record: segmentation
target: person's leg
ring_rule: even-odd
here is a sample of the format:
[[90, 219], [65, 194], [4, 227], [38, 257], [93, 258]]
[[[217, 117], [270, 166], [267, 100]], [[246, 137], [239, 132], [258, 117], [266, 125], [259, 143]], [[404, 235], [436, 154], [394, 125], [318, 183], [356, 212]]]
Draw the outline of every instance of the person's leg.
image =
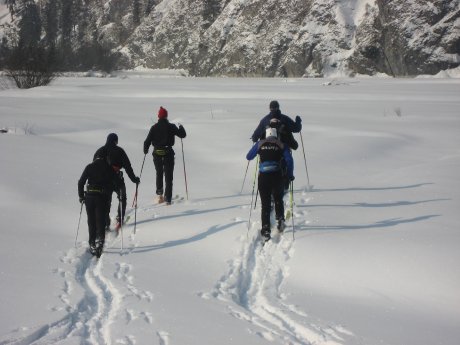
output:
[[97, 224], [96, 217], [96, 207], [95, 203], [94, 196], [87, 194], [87, 195], [85, 199], [85, 205], [87, 214], [87, 218], [88, 228], [89, 238], [88, 243], [89, 241], [90, 248], [95, 246]]
[[110, 193], [106, 195], [106, 200], [105, 219], [105, 226], [106, 230], [110, 230], [111, 221], [110, 214], [112, 198], [113, 191], [110, 192]]
[[163, 156], [159, 157], [161, 156], [153, 155], [153, 160], [156, 172], [156, 194], [160, 196], [161, 194], [162, 196], [164, 191], [163, 188], [163, 177], [164, 173], [163, 162]]
[[261, 205], [261, 218], [262, 226], [261, 233], [265, 238], [269, 239], [271, 230], [270, 229], [270, 224], [271, 202], [271, 190], [269, 182], [269, 175], [260, 173], [258, 180], [258, 189], [260, 197]]
[[123, 223], [125, 218], [127, 205], [126, 186], [123, 179], [119, 193], [119, 197], [121, 205], [121, 209], [122, 213], [120, 216], [120, 207], [118, 210], [118, 220], [121, 220]]
[[105, 238], [105, 217], [106, 203], [106, 199], [104, 195], [101, 195], [96, 198], [95, 199], [95, 211], [96, 239], [96, 243], [97, 247], [103, 247]]
[[273, 176], [272, 182], [272, 193], [274, 201], [275, 209], [275, 215], [277, 222], [277, 227], [279, 231], [284, 231], [284, 202], [283, 198], [284, 194], [284, 180], [281, 175], [279, 177]]
[[167, 203], [171, 203], [172, 197], [173, 184], [174, 162], [174, 156], [173, 154], [169, 154], [165, 156], [164, 161], [165, 186], [165, 200]]

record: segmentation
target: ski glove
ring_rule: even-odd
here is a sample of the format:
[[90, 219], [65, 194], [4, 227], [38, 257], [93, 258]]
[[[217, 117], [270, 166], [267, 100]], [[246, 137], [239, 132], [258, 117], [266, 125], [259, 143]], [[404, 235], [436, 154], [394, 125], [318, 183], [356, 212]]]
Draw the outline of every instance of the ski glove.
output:
[[296, 116], [295, 121], [297, 125], [300, 125], [302, 122], [301, 118], [299, 117], [301, 116]]
[[84, 197], [80, 197], [79, 200], [80, 204], [84, 203], [85, 202], [85, 198]]
[[135, 177], [134, 181], [133, 182], [137, 184], [141, 183], [140, 182], [140, 178], [139, 177]]

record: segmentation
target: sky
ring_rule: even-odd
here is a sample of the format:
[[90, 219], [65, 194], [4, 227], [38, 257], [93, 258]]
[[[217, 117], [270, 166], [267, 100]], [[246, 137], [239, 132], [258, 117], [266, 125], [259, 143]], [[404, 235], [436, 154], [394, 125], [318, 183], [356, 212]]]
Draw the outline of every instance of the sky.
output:
[[[460, 135], [460, 82], [458, 69], [427, 78], [281, 79], [186, 78], [171, 71], [127, 71], [105, 78], [76, 75], [58, 78], [50, 86], [24, 90], [7, 87], [0, 91], [0, 127], [8, 133], [0, 134], [0, 215], [2, 219], [0, 249], [0, 344], [158, 344], [162, 345], [229, 344], [312, 344], [455, 345], [460, 337], [459, 206]], [[283, 235], [273, 230], [273, 241], [260, 247], [260, 199], [253, 208], [256, 163], [244, 159], [252, 144], [250, 138], [261, 117], [267, 113], [270, 100], [279, 100], [283, 114], [303, 119], [302, 133], [294, 135], [300, 146], [293, 154], [295, 160], [293, 203], [286, 194], [284, 206], [294, 212]], [[137, 176], [141, 175], [137, 210], [130, 208], [136, 186], [126, 177], [129, 221], [118, 236], [108, 232], [105, 250], [99, 261], [88, 254], [86, 212], [78, 203], [77, 182], [85, 167], [111, 131], [117, 133]], [[160, 106], [167, 108], [171, 122], [185, 126], [187, 138], [175, 142], [174, 204], [167, 206], [155, 203], [154, 168], [150, 151], [145, 157], [141, 148]], [[116, 197], [110, 215], [115, 216]]]

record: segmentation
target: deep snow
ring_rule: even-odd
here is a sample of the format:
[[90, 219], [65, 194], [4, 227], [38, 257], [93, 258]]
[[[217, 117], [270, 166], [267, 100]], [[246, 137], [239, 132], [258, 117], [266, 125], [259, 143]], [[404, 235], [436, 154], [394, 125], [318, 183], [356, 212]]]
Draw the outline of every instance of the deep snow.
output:
[[[0, 134], [0, 209], [2, 236], [0, 247], [0, 344], [11, 344], [380, 344], [407, 345], [458, 344], [460, 337], [460, 243], [458, 210], [460, 205], [460, 79], [265, 79], [187, 78], [130, 72], [113, 78], [59, 78], [51, 86], [25, 90], [7, 89], [0, 92], [0, 127], [9, 129], [7, 134]], [[153, 204], [154, 167], [148, 154], [141, 179], [136, 235], [133, 216], [123, 232], [123, 252], [120, 239], [109, 233], [106, 251], [98, 262], [85, 253], [87, 236], [86, 216], [83, 210], [76, 249], [74, 245], [80, 209], [77, 194], [77, 181], [86, 164], [111, 131], [119, 134], [119, 144], [127, 151], [137, 175], [143, 160], [142, 144], [161, 104], [168, 109], [171, 121], [185, 125], [188, 136], [183, 140], [189, 197], [168, 207]], [[284, 234], [261, 250], [256, 237], [260, 224], [259, 204], [252, 212], [249, 232], [248, 223], [255, 167], [251, 161], [241, 195], [246, 165], [245, 155], [251, 146], [250, 135], [273, 98], [278, 100], [284, 113], [303, 117], [303, 138], [308, 170], [308, 180], [301, 146], [295, 153], [294, 209], [295, 241], [291, 223]], [[186, 198], [181, 143], [177, 139], [174, 193]], [[127, 179], [129, 206], [134, 194], [134, 185]]]

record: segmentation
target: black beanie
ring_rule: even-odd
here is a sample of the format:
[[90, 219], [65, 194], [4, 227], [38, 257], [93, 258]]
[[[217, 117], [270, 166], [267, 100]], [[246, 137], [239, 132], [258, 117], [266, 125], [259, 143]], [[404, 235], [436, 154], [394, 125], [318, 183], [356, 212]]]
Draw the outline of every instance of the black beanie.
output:
[[116, 144], [114, 145], [118, 144], [118, 138], [117, 134], [114, 133], [110, 133], [107, 137], [107, 139], [106, 143], [109, 144]]
[[278, 101], [274, 100], [270, 102], [269, 108], [272, 109], [279, 109], [280, 106], [279, 105]]

